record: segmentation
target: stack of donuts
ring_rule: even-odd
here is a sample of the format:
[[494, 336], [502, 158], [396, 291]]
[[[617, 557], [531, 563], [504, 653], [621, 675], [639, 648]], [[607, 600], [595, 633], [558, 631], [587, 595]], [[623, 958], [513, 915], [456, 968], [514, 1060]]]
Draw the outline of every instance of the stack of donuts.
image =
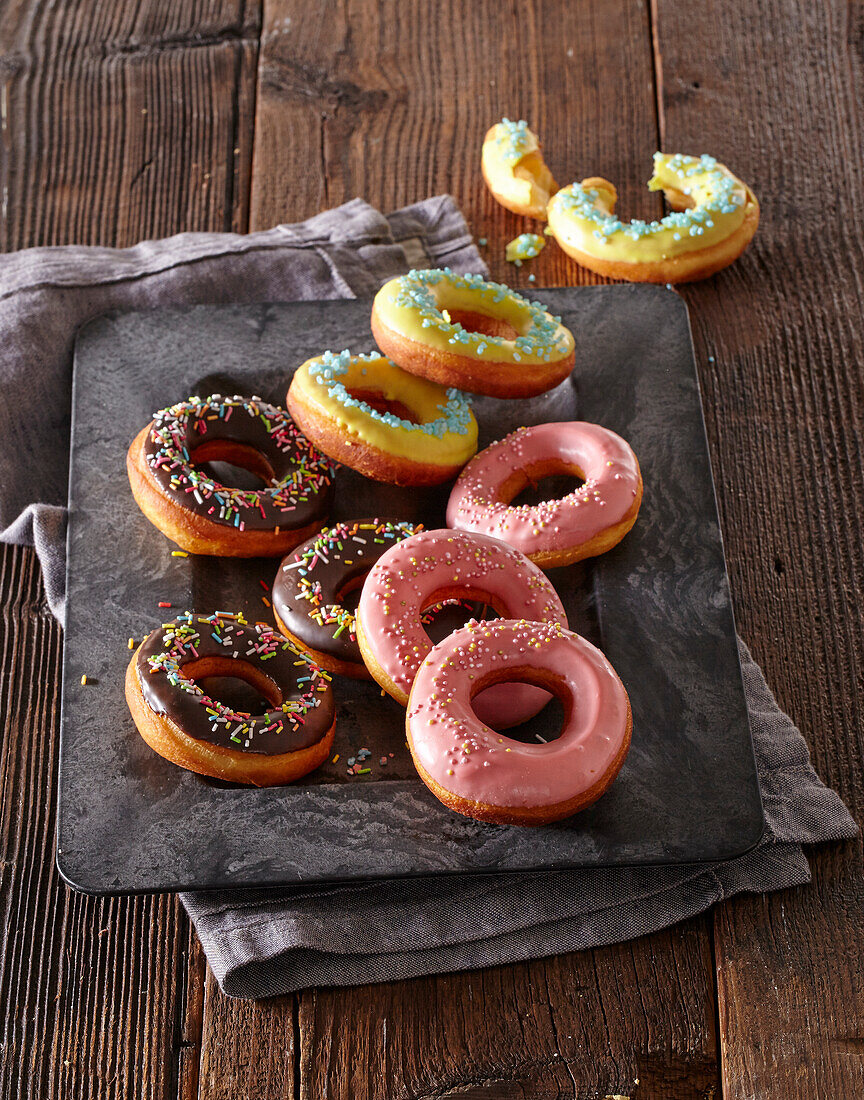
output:
[[[494, 282], [445, 270], [413, 271], [384, 285], [374, 300], [370, 325], [380, 350], [370, 354], [324, 351], [295, 370], [283, 410], [256, 397], [193, 397], [157, 412], [130, 445], [126, 463], [134, 497], [146, 518], [179, 547], [178, 554], [279, 558], [272, 587], [273, 621], [253, 623], [230, 611], [185, 612], [152, 632], [133, 653], [125, 678], [128, 704], [141, 735], [154, 750], [184, 768], [225, 780], [262, 786], [293, 781], [319, 766], [330, 754], [337, 720], [332, 678], [371, 678], [405, 711], [407, 741], [419, 776], [442, 804], [483, 821], [529, 825], [559, 820], [596, 801], [617, 775], [629, 747], [632, 723], [627, 692], [604, 654], [570, 629], [554, 585], [544, 571], [610, 551], [634, 525], [643, 493], [638, 460], [625, 440], [600, 425], [574, 421], [521, 428], [477, 453], [478, 428], [467, 393], [514, 399], [540, 394], [566, 379], [574, 363], [574, 335], [543, 307]], [[342, 464], [376, 481], [407, 487], [452, 483], [444, 528], [430, 530], [396, 515], [331, 518], [333, 487]], [[563, 702], [563, 733], [550, 743], [525, 744], [505, 732], [537, 714], [552, 694]], [[222, 675], [245, 679], [267, 702], [263, 713], [240, 710], [211, 695], [205, 681]], [[472, 617], [435, 646], [426, 632], [429, 614], [454, 603], [490, 608], [497, 618]], [[557, 474], [570, 475], [579, 486], [565, 496], [529, 506], [512, 503], [524, 488]], [[212, 475], [210, 462], [240, 465], [263, 480], [261, 489], [228, 488]]]

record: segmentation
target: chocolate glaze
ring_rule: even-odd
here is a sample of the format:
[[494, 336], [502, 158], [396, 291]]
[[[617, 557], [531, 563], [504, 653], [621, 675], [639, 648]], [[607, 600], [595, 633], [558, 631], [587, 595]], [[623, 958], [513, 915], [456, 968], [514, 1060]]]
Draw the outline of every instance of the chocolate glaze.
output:
[[[145, 702], [155, 713], [167, 717], [189, 736], [218, 746], [265, 755], [278, 755], [306, 748], [320, 741], [334, 721], [334, 699], [327, 674], [310, 663], [291, 643], [265, 624], [248, 624], [240, 617], [221, 613], [206, 617], [187, 613], [151, 633], [138, 650], [136, 667]], [[209, 657], [238, 661], [237, 674], [242, 676], [241, 661], [267, 677], [280, 695], [283, 703], [255, 716], [235, 711], [206, 695], [195, 682], [183, 676], [181, 669]]]
[[354, 615], [339, 600], [342, 593], [358, 586], [381, 555], [398, 542], [422, 529], [422, 524], [374, 518], [343, 522], [328, 528], [290, 552], [280, 564], [272, 590], [273, 608], [287, 629], [310, 648], [345, 662], [363, 664], [354, 628]]
[[[205, 399], [194, 397], [157, 413], [145, 438], [144, 453], [148, 469], [163, 493], [185, 509], [220, 525], [260, 530], [301, 528], [325, 517], [331, 501], [334, 464], [314, 448], [302, 434], [285, 411], [256, 398], [211, 396]], [[224, 486], [209, 475], [195, 462], [211, 461], [221, 458], [219, 444], [224, 444], [224, 459], [248, 466], [270, 484], [262, 490], [243, 490]]]

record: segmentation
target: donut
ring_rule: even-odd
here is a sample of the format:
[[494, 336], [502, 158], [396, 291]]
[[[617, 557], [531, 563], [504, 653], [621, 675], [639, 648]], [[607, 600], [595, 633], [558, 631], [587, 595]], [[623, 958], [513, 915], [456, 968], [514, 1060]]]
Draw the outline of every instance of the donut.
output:
[[320, 666], [328, 671], [355, 678], [370, 678], [356, 639], [354, 613], [342, 602], [346, 594], [360, 587], [372, 566], [392, 545], [422, 530], [422, 524], [374, 518], [360, 521], [345, 521], [325, 529], [289, 554], [278, 569], [272, 592], [273, 611], [279, 630]]
[[524, 120], [512, 121], [505, 117], [488, 131], [484, 139], [481, 154], [481, 165], [483, 176], [492, 195], [505, 208], [518, 214], [546, 221], [546, 209], [550, 195], [557, 190], [557, 186], [543, 159], [540, 145], [536, 136], [528, 127]]
[[663, 190], [673, 212], [658, 220], [622, 222], [613, 214], [618, 192], [606, 179], [595, 177], [570, 185], [554, 195], [548, 206], [548, 229], [565, 252], [583, 266], [604, 276], [638, 282], [673, 284], [703, 279], [729, 265], [746, 249], [759, 223], [759, 204], [751, 189], [714, 158], [708, 155], [696, 156], [654, 154], [654, 173], [648, 185], [650, 190]]
[[[211, 396], [203, 399], [195, 396], [156, 413], [154, 419], [134, 438], [127, 455], [127, 470], [134, 499], [148, 520], [185, 551], [201, 554], [236, 557], [273, 556], [286, 552], [313, 533], [325, 519], [332, 497], [333, 464], [305, 439], [285, 411], [256, 398]], [[209, 461], [225, 461], [246, 468], [267, 482], [266, 489], [244, 490], [223, 485], [200, 466]]]
[[[127, 667], [125, 687], [126, 700], [140, 735], [155, 752], [185, 769], [215, 778], [257, 786], [284, 784], [306, 775], [328, 758], [335, 727], [334, 704], [329, 675], [311, 663], [288, 641], [264, 623], [248, 624], [242, 616], [221, 612], [206, 616], [187, 613], [153, 631], [138, 648]], [[244, 679], [267, 699], [270, 706], [263, 715], [238, 711], [205, 693], [197, 680], [221, 676]]]
[[[596, 424], [578, 421], [523, 427], [483, 450], [467, 465], [453, 487], [447, 506], [447, 524], [452, 528], [491, 536], [509, 544], [543, 568], [557, 567], [606, 552], [619, 542], [634, 525], [641, 502], [643, 485], [638, 461], [630, 446], [618, 435]], [[585, 483], [564, 497], [532, 505], [510, 505], [511, 501], [527, 486], [553, 474], [573, 474]]]
[[328, 351], [304, 363], [294, 374], [287, 398], [288, 409], [302, 430], [322, 452], [372, 479], [399, 485], [433, 485], [452, 479], [477, 449], [477, 423], [464, 394], [407, 373], [379, 353], [352, 356], [347, 350], [337, 354]]
[[[601, 651], [560, 624], [502, 620], [468, 624], [431, 649], [415, 676], [406, 712], [406, 733], [413, 761], [423, 782], [441, 802], [458, 813], [487, 822], [517, 825], [539, 825], [563, 819], [592, 804], [604, 793], [619, 772], [631, 743], [632, 720], [629, 699], [623, 684]], [[498, 734], [479, 719], [471, 702], [478, 692], [517, 676], [548, 689], [562, 701], [565, 713], [564, 727], [558, 739], [542, 744], [523, 743]]]
[[[421, 619], [423, 611], [438, 602], [453, 599], [483, 600], [501, 616], [567, 624], [566, 614], [557, 592], [541, 570], [512, 548], [491, 537], [444, 529], [421, 532], [393, 546], [378, 560], [363, 583], [355, 626], [362, 657], [374, 680], [399, 703], [406, 705], [416, 671], [433, 646]], [[476, 701], [478, 713], [487, 724], [501, 728], [516, 725], [534, 716], [548, 700], [548, 694], [528, 685], [512, 683], [489, 692]]]
[[559, 384], [571, 371], [575, 356], [573, 335], [556, 316], [550, 315], [540, 302], [527, 300], [504, 285], [487, 281], [478, 275], [456, 275], [446, 269], [415, 271], [387, 282], [374, 298], [371, 325], [378, 346], [404, 370], [447, 386], [491, 396], [517, 398], [539, 394]]

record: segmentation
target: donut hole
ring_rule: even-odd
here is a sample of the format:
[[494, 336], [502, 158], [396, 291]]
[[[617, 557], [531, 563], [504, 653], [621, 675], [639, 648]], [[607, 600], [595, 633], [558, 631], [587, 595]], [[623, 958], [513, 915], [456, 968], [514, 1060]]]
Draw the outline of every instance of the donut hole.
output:
[[[565, 706], [558, 697], [553, 694], [540, 712], [530, 719], [517, 726], [506, 727], [503, 735], [512, 740], [527, 744], [549, 743], [558, 739], [563, 732], [565, 721]], [[515, 680], [505, 680], [496, 686], [505, 690], [508, 684], [516, 685], [527, 681]]]
[[423, 609], [420, 620], [425, 632], [433, 644], [437, 644], [452, 633], [466, 624], [470, 619], [487, 620], [500, 618], [499, 614], [488, 602], [471, 600], [467, 598], [452, 598], [436, 602]]
[[336, 602], [340, 604], [351, 613], [355, 613], [359, 602], [363, 584], [370, 570], [366, 569], [357, 575], [347, 579], [337, 591], [335, 596]]
[[695, 208], [696, 202], [692, 195], [685, 194], [684, 192], [673, 188], [664, 188], [664, 195], [671, 209], [679, 212]]
[[488, 336], [499, 337], [509, 341], [515, 340], [520, 333], [512, 324], [500, 318], [479, 312], [455, 309], [449, 309], [448, 312], [451, 322], [461, 324], [465, 330], [475, 332]]
[[[434, 646], [472, 619], [488, 621], [512, 616], [512, 612], [488, 594], [472, 589], [458, 589], [454, 588], [434, 593], [425, 599], [420, 615], [420, 621], [425, 633]], [[491, 729], [506, 728], [505, 724], [493, 720]], [[496, 714], [499, 708], [490, 701], [489, 705]], [[536, 704], [538, 708], [544, 705], [542, 697]]]
[[514, 471], [499, 489], [498, 498], [500, 502], [516, 507], [526, 506], [532, 507], [544, 502], [556, 501], [565, 498], [585, 484], [584, 472], [578, 467], [561, 462], [551, 460], [546, 462]]
[[429, 594], [425, 599], [420, 610], [421, 625], [432, 643], [436, 644], [467, 623], [470, 619], [487, 620], [508, 617], [507, 609], [487, 593], [473, 589], [453, 587]]
[[388, 398], [380, 391], [356, 389], [347, 389], [349, 396], [366, 404], [379, 413], [390, 413], [399, 418], [415, 424], [420, 423], [417, 413], [401, 402]]
[[252, 446], [225, 440], [209, 440], [192, 449], [190, 453], [190, 462], [203, 470], [205, 474], [223, 486], [245, 490], [264, 489], [277, 480], [274, 470], [264, 455]]
[[548, 694], [548, 701], [535, 716], [516, 726], [504, 727], [503, 737], [526, 744], [548, 743], [557, 740], [561, 735], [569, 719], [573, 700], [564, 682], [539, 669], [508, 669], [490, 671], [476, 683], [471, 694], [472, 708], [476, 703], [478, 697], [488, 689], [494, 687], [496, 691], [506, 690], [508, 685], [515, 687], [522, 684], [543, 689]]
[[218, 700], [233, 711], [258, 716], [262, 715], [272, 708], [269, 700], [246, 680], [240, 677], [201, 677], [197, 682], [208, 696]]
[[252, 491], [267, 488], [269, 482], [244, 468], [230, 463], [215, 462], [200, 464], [200, 468], [210, 477], [221, 486], [246, 491]]
[[237, 712], [258, 716], [282, 704], [284, 696], [277, 684], [257, 667], [239, 658], [205, 657], [182, 666], [179, 671], [184, 678], [195, 682], [212, 698]]

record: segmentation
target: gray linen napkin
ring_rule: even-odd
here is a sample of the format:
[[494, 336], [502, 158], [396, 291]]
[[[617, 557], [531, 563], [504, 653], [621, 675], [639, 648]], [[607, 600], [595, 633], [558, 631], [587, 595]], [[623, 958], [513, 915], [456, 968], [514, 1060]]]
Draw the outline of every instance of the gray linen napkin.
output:
[[[814, 774], [803, 736], [777, 706], [759, 670], [742, 643], [741, 655], [768, 831], [753, 852], [734, 860], [712, 865], [560, 872], [529, 875], [454, 876], [268, 891], [181, 894], [221, 988], [233, 996], [265, 997], [313, 985], [348, 985], [499, 964], [608, 943], [641, 935], [689, 917], [738, 892], [776, 890], [810, 880], [802, 844], [850, 838], [858, 831], [843, 803]], [[188, 234], [123, 250], [75, 247], [27, 250], [0, 261], [0, 435], [8, 442], [0, 457], [0, 541], [34, 545], [42, 563], [49, 604], [62, 622], [64, 608], [64, 542], [72, 339], [77, 325], [105, 311], [208, 302], [314, 299], [371, 295], [383, 281], [410, 266], [450, 266], [459, 271], [485, 271], [459, 211], [448, 196], [440, 196], [384, 217], [359, 199], [300, 224], [242, 237], [228, 234]]]

